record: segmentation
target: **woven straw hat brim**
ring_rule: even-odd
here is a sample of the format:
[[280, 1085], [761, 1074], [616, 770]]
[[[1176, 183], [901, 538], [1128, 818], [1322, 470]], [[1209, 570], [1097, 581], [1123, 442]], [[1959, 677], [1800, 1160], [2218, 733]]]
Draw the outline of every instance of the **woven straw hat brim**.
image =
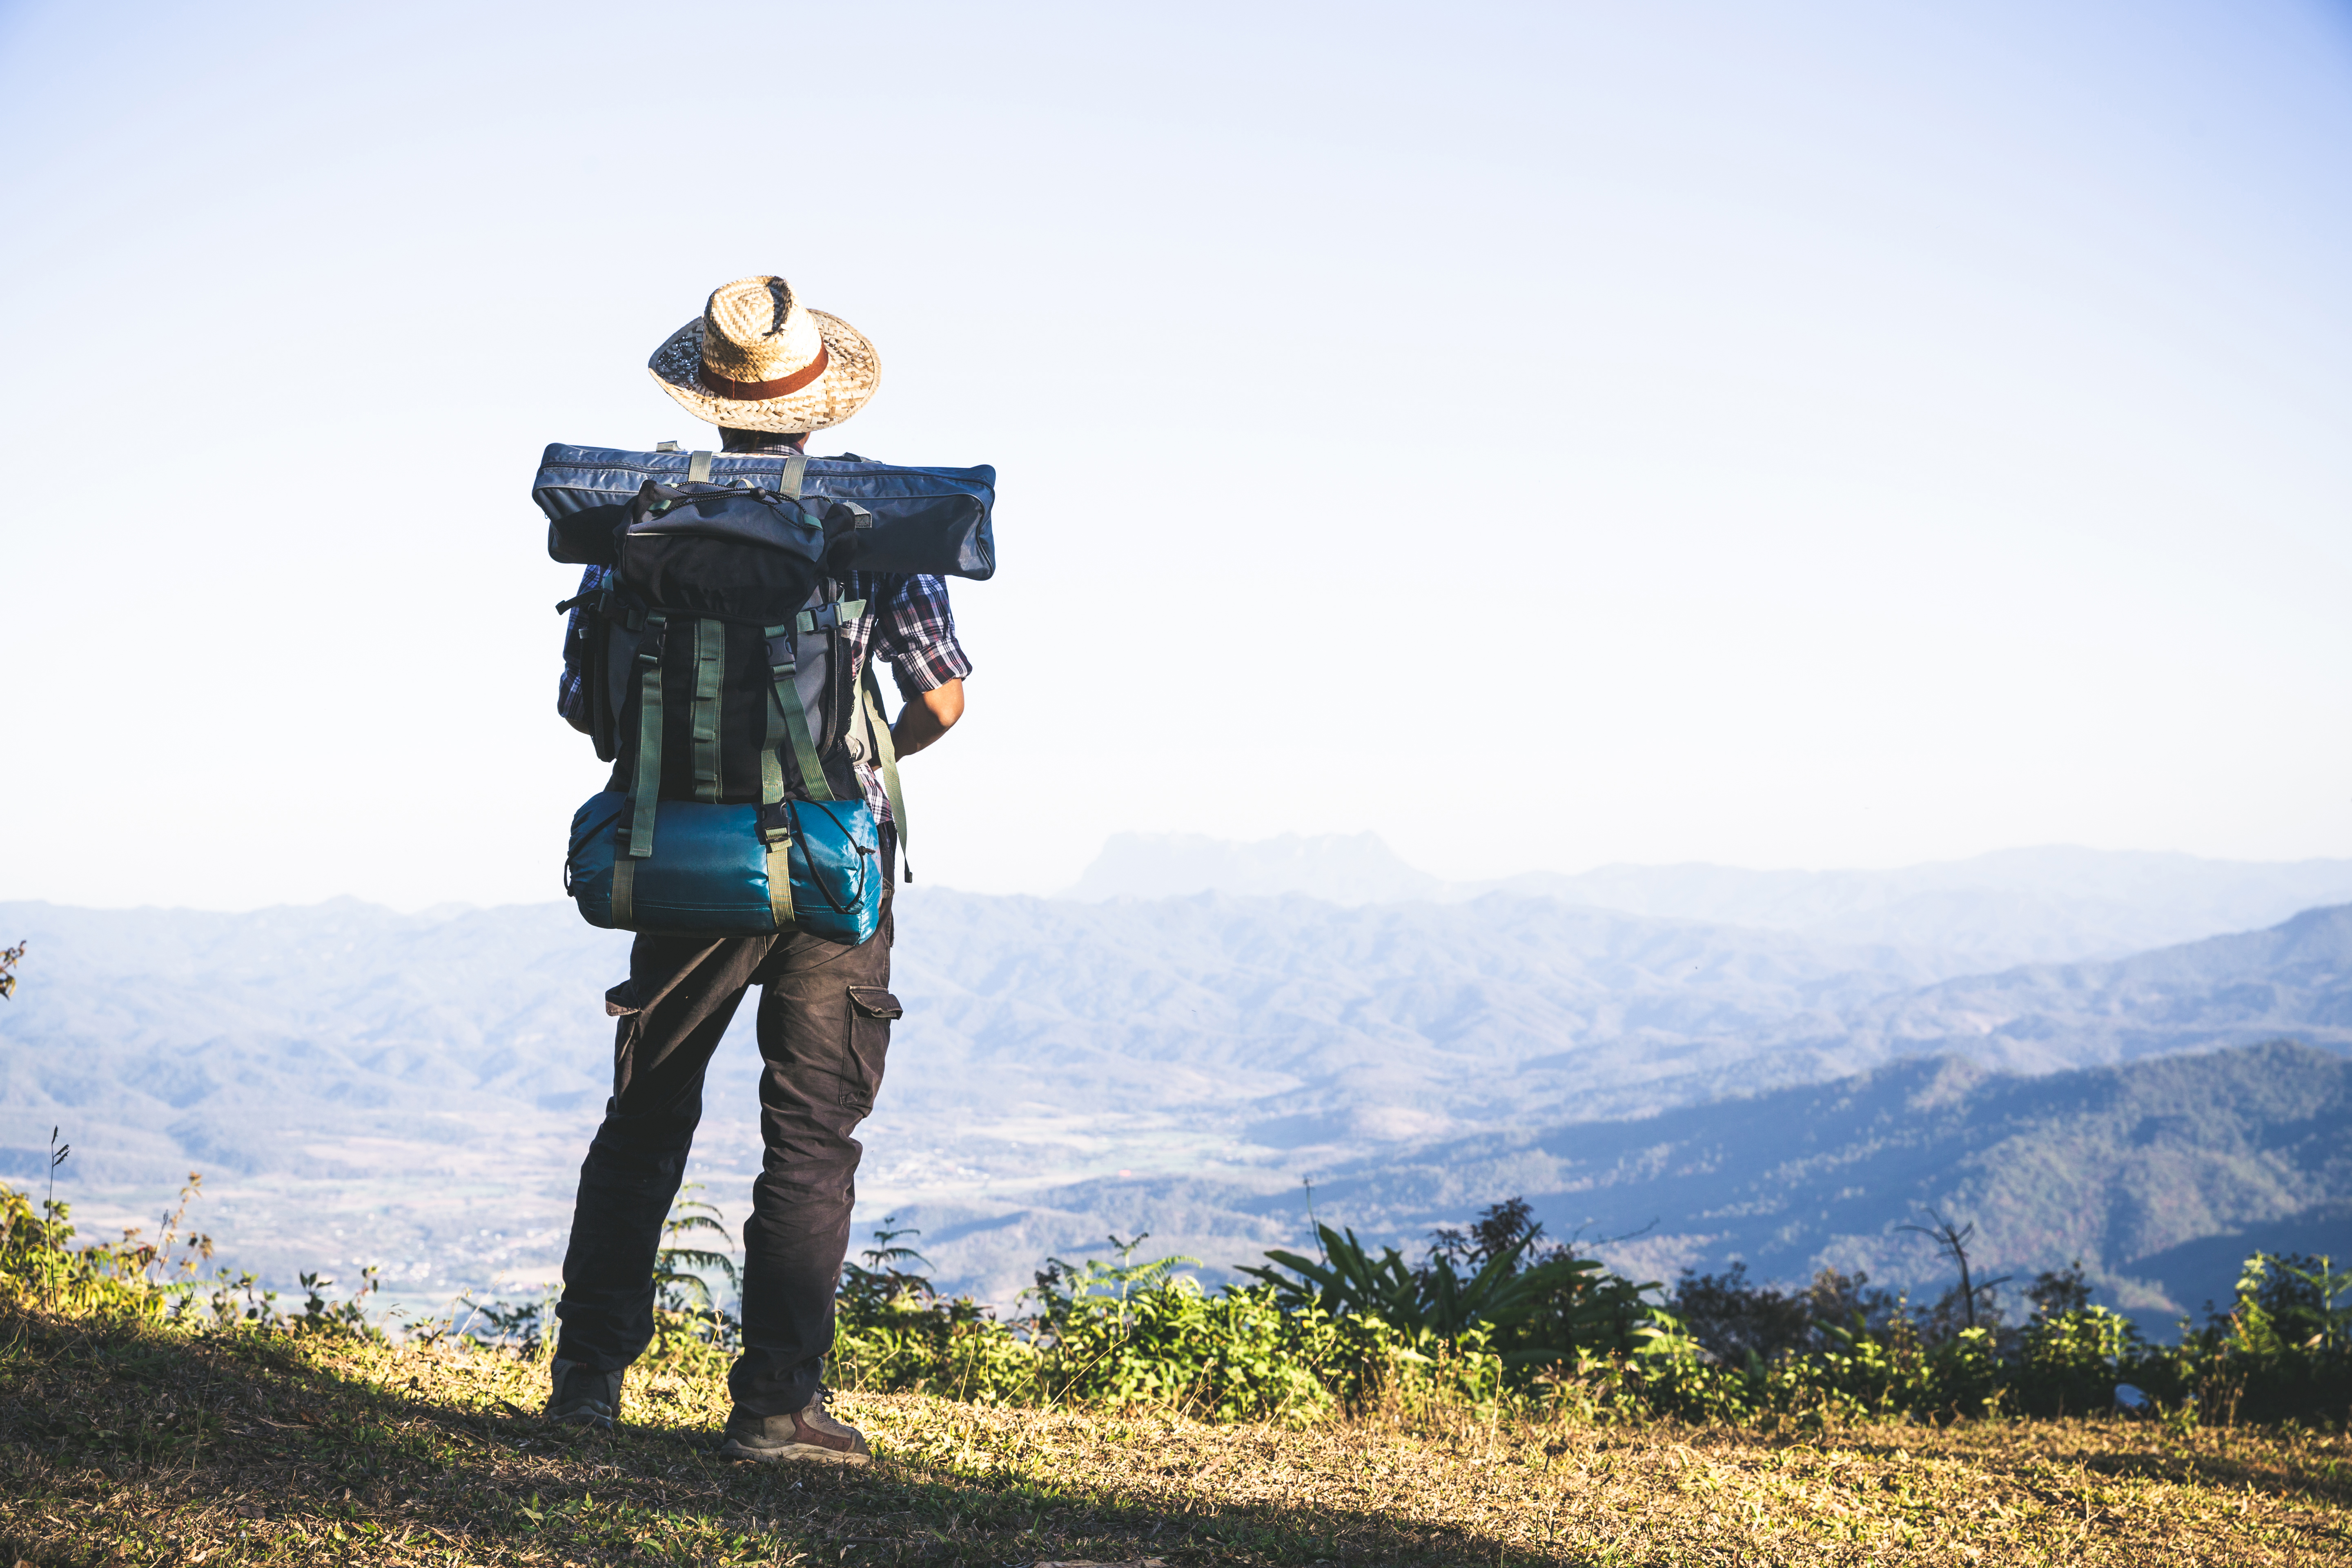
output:
[[784, 433], [808, 432], [839, 424], [858, 411], [878, 387], [879, 360], [870, 342], [843, 320], [812, 309], [806, 314], [816, 325], [826, 350], [827, 368], [816, 381], [794, 392], [770, 399], [749, 401], [721, 398], [698, 381], [705, 321], [698, 316], [672, 334], [648, 360], [649, 372], [670, 395], [696, 417], [719, 426]]

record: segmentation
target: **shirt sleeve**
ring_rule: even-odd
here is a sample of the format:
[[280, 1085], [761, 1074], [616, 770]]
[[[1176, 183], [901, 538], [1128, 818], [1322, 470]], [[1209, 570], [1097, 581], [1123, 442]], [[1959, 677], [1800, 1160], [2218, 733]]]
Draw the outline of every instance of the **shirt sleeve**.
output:
[[946, 585], [940, 577], [927, 574], [887, 578], [877, 634], [877, 651], [891, 663], [901, 695], [935, 689], [950, 680], [968, 677], [971, 665], [957, 639]]
[[[572, 607], [565, 626], [562, 670], [559, 684], [558, 714], [582, 733], [593, 733], [591, 717], [587, 710], [585, 668], [586, 637], [581, 620], [588, 606], [583, 605]], [[585, 570], [578, 593], [585, 595], [596, 586], [603, 568], [592, 565]]]

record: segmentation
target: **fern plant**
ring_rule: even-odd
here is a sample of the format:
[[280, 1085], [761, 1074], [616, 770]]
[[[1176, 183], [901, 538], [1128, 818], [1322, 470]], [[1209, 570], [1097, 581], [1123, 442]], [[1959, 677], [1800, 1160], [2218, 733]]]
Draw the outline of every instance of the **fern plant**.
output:
[[841, 1315], [860, 1323], [880, 1321], [884, 1314], [926, 1310], [938, 1300], [930, 1279], [916, 1268], [929, 1268], [930, 1261], [911, 1246], [899, 1245], [899, 1237], [921, 1235], [919, 1229], [897, 1226], [897, 1215], [885, 1215], [873, 1235], [876, 1246], [860, 1250], [865, 1263], [845, 1262], [837, 1293]]
[[1454, 1340], [1477, 1325], [1493, 1331], [1512, 1331], [1541, 1316], [1549, 1342], [1516, 1345], [1504, 1353], [1510, 1364], [1542, 1363], [1562, 1360], [1575, 1345], [1597, 1337], [1619, 1338], [1634, 1331], [1645, 1310], [1640, 1296], [1655, 1285], [1637, 1286], [1607, 1275], [1599, 1260], [1562, 1253], [1524, 1268], [1523, 1259], [1537, 1239], [1532, 1233], [1491, 1250], [1466, 1274], [1457, 1269], [1453, 1253], [1437, 1249], [1417, 1268], [1391, 1246], [1375, 1258], [1352, 1231], [1317, 1226], [1326, 1258], [1320, 1263], [1285, 1250], [1268, 1250], [1269, 1265], [1239, 1269], [1273, 1286], [1277, 1302], [1289, 1311], [1313, 1306], [1334, 1317], [1374, 1317], [1410, 1336]]
[[1037, 1299], [1048, 1334], [1060, 1334], [1081, 1306], [1109, 1305], [1116, 1332], [1127, 1332], [1130, 1304], [1136, 1297], [1167, 1289], [1180, 1268], [1202, 1265], [1198, 1258], [1177, 1254], [1136, 1264], [1132, 1257], [1150, 1233], [1144, 1232], [1129, 1240], [1113, 1234], [1108, 1237], [1118, 1260], [1115, 1264], [1089, 1258], [1077, 1264], [1049, 1256], [1045, 1268], [1035, 1275], [1036, 1284], [1022, 1295]]
[[656, 1251], [653, 1279], [656, 1290], [657, 1318], [665, 1340], [683, 1327], [696, 1338], [714, 1344], [732, 1341], [739, 1325], [711, 1289], [709, 1276], [716, 1275], [725, 1279], [732, 1300], [740, 1300], [740, 1269], [732, 1253], [697, 1243], [701, 1236], [715, 1235], [724, 1243], [733, 1239], [717, 1206], [692, 1194], [706, 1190], [701, 1183], [687, 1183], [681, 1188], [663, 1226], [662, 1241]]

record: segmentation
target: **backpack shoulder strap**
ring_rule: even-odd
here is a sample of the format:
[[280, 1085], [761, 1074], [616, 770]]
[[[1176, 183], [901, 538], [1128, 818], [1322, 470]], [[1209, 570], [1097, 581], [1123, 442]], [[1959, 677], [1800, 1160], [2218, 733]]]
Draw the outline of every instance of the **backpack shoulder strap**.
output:
[[771, 669], [773, 701], [769, 710], [767, 737], [762, 751], [762, 801], [768, 805], [782, 800], [785, 790], [778, 752], [787, 744], [795, 758], [803, 788], [811, 800], [835, 799], [816, 752], [806, 713], [797, 689], [793, 623], [763, 627], [766, 656]]
[[633, 918], [634, 876], [637, 861], [651, 857], [660, 786], [664, 709], [662, 662], [667, 628], [666, 617], [656, 611], [646, 615], [644, 633], [636, 650], [635, 660], [639, 679], [639, 725], [634, 774], [623, 821], [615, 835], [620, 852], [615, 858], [612, 900], [614, 924], [626, 927]]
[[720, 763], [720, 696], [726, 648], [725, 623], [705, 616], [696, 621], [695, 657], [696, 680], [689, 713], [696, 800], [717, 803], [721, 794]]

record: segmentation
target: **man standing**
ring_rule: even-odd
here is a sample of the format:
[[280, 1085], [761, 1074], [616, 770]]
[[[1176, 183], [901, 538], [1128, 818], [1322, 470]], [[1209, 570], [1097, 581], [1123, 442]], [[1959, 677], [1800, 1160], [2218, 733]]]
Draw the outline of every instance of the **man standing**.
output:
[[[756, 1016], [764, 1160], [743, 1237], [742, 1350], [729, 1377], [734, 1407], [720, 1451], [731, 1458], [864, 1463], [869, 1451], [860, 1433], [827, 1415], [820, 1376], [834, 1339], [835, 1297], [849, 1232], [860, 1144], [850, 1133], [872, 1108], [898, 1005], [888, 992], [897, 831], [877, 761], [838, 732], [820, 745], [840, 748], [881, 828], [884, 902], [877, 933], [854, 946], [800, 933], [717, 939], [638, 934], [632, 948], [629, 980], [606, 994], [606, 1011], [618, 1018], [614, 1093], [583, 1163], [564, 1276], [549, 1417], [609, 1429], [618, 1412], [624, 1371], [652, 1339], [656, 1256], [700, 1115], [706, 1065], [749, 986], [763, 987]], [[843, 321], [803, 307], [782, 278], [761, 276], [726, 284], [648, 362], [656, 380], [691, 414], [720, 427], [725, 452], [784, 455], [803, 451], [809, 433], [846, 420], [879, 384], [873, 346]], [[887, 660], [906, 704], [891, 732], [899, 758], [926, 748], [960, 719], [970, 663], [957, 642], [944, 583], [935, 575], [860, 574], [828, 587], [827, 597], [863, 604], [832, 645], [850, 668], [835, 689], [856, 691], [870, 658]], [[583, 673], [570, 651], [558, 707], [576, 728], [588, 730]]]

